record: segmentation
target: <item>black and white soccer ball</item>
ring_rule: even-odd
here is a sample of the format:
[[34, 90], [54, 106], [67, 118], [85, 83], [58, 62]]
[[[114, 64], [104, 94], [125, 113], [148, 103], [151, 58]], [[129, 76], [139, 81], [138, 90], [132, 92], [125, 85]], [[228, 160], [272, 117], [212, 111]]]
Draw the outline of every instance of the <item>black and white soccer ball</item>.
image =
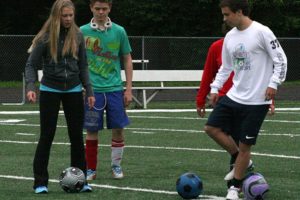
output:
[[59, 183], [61, 187], [65, 192], [72, 193], [76, 193], [81, 191], [84, 186], [86, 179], [85, 175], [82, 170], [76, 167], [68, 167], [62, 171], [59, 177]]
[[189, 172], [181, 175], [177, 180], [176, 185], [176, 189], [179, 195], [184, 199], [192, 199], [196, 198], [201, 194], [203, 189], [203, 185], [202, 181], [199, 176], [194, 173]]

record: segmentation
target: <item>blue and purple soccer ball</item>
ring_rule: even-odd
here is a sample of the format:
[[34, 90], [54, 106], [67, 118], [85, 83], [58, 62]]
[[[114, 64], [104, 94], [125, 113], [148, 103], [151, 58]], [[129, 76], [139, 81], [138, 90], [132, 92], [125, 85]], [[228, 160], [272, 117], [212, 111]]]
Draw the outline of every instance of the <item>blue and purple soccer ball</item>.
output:
[[247, 200], [262, 200], [266, 199], [266, 195], [269, 190], [269, 186], [264, 177], [259, 173], [252, 173], [250, 174], [249, 174], [245, 180], [244, 179], [242, 190], [244, 194], [244, 199]]
[[192, 199], [196, 198], [201, 194], [203, 189], [203, 185], [202, 181], [199, 176], [198, 176], [194, 173], [189, 172], [181, 175], [177, 180], [176, 185], [176, 189], [179, 195], [184, 199]]

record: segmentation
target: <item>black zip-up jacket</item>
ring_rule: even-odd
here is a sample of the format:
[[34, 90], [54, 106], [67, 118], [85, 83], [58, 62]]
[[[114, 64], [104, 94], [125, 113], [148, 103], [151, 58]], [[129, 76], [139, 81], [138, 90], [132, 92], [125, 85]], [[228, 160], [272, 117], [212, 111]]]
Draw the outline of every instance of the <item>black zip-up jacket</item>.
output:
[[83, 36], [81, 32], [78, 32], [77, 36], [78, 42], [78, 48], [77, 52], [78, 60], [74, 58], [71, 54], [62, 57], [62, 50], [68, 29], [61, 28], [58, 44], [57, 59], [57, 63], [51, 58], [48, 40], [49, 35], [45, 33], [45, 37], [39, 42], [37, 44], [30, 54], [26, 64], [25, 71], [25, 79], [27, 87], [27, 91], [35, 91], [35, 83], [37, 79], [36, 72], [38, 68], [38, 65], [42, 64], [43, 76], [41, 82], [42, 84], [51, 88], [60, 90], [65, 91], [73, 88], [77, 86], [81, 83], [85, 89], [87, 97], [93, 96], [93, 92], [89, 78], [88, 66], [87, 61], [85, 45]]

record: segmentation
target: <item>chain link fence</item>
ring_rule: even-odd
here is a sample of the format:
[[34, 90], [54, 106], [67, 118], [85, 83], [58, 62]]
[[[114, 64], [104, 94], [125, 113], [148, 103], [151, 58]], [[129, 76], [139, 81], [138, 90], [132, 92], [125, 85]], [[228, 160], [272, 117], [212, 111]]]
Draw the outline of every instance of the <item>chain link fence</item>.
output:
[[[203, 69], [208, 49], [211, 44], [219, 38], [215, 37], [158, 37], [136, 36], [129, 37], [132, 48], [132, 58], [135, 60], [149, 60], [148, 64], [143, 62], [134, 64], [134, 69], [145, 70], [199, 70]], [[28, 55], [27, 50], [29, 47], [33, 38], [33, 35], [0, 35], [0, 103], [21, 103], [25, 102], [24, 87], [24, 68]], [[300, 38], [278, 38], [288, 58], [288, 66], [287, 81], [300, 80], [300, 67], [297, 66], [300, 64], [300, 51], [298, 50], [300, 46]]]

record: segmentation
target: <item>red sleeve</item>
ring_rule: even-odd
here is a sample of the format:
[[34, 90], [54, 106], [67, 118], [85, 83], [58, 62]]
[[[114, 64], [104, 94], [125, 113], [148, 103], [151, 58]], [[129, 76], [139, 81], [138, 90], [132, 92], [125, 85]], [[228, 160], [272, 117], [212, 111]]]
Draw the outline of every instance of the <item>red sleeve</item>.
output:
[[219, 91], [219, 96], [223, 96], [226, 95], [226, 94], [232, 86], [233, 84], [233, 80], [234, 72], [232, 72], [229, 77], [227, 81], [225, 82], [223, 86]]
[[196, 103], [198, 107], [203, 107], [205, 104], [207, 95], [209, 94], [210, 90], [210, 85], [215, 77], [216, 74], [221, 64], [221, 53], [223, 41], [223, 39], [222, 39], [215, 42], [210, 46], [205, 63], [204, 70], [202, 75], [202, 79], [200, 85], [196, 98]]

